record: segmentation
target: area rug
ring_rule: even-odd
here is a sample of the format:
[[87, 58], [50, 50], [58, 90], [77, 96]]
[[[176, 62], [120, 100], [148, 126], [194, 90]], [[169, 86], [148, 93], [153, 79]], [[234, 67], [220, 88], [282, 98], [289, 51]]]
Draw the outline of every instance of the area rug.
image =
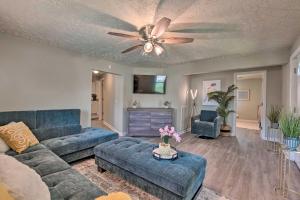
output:
[[[85, 176], [91, 181], [104, 191], [108, 193], [113, 192], [119, 191], [124, 192], [129, 194], [133, 200], [159, 200], [158, 198], [151, 195], [147, 193], [115, 175], [109, 172], [100, 173], [97, 171], [97, 167], [94, 159], [88, 159], [83, 161], [73, 164], [72, 168], [78, 171]], [[197, 200], [230, 200], [220, 196], [213, 191], [207, 188], [203, 187], [203, 188], [198, 197]]]

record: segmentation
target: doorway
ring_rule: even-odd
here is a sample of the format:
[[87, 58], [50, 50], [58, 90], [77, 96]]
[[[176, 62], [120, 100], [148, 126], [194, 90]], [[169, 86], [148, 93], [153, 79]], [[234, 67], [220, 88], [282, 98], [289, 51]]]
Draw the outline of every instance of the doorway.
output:
[[[235, 129], [239, 128], [253, 130], [252, 132], [260, 133], [262, 138], [265, 138], [266, 126], [266, 71], [257, 71], [253, 72], [246, 72], [236, 73], [234, 79], [235, 85], [239, 88], [235, 92], [236, 99], [234, 103], [235, 117], [234, 123]], [[236, 133], [236, 129], [234, 132], [234, 134]]]
[[92, 83], [91, 106], [91, 121], [92, 127], [108, 129], [120, 133], [123, 129], [123, 90], [122, 85], [123, 77], [119, 75], [102, 71], [97, 70], [93, 70], [92, 75]]

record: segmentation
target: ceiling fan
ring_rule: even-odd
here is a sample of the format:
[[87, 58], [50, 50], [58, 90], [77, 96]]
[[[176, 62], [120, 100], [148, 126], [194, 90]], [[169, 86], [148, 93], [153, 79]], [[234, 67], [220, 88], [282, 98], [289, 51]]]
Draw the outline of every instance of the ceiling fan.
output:
[[127, 53], [134, 50], [139, 49], [143, 49], [144, 53], [144, 54], [148, 54], [154, 51], [157, 56], [158, 54], [158, 56], [163, 53], [164, 49], [161, 44], [172, 44], [189, 43], [193, 42], [194, 38], [176, 37], [169, 37], [165, 38], [161, 36], [167, 31], [167, 30], [171, 22], [172, 21], [168, 18], [166, 17], [162, 17], [155, 25], [149, 24], [144, 26], [140, 28], [138, 32], [139, 36], [132, 35], [116, 32], [108, 32], [108, 34], [115, 36], [122, 37], [134, 40], [140, 40], [142, 43], [131, 47], [121, 52], [122, 53]]

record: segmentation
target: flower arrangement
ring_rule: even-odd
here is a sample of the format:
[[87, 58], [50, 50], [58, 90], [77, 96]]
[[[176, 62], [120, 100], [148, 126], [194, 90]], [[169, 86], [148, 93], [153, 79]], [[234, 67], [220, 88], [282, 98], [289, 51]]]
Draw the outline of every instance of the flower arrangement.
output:
[[164, 128], [160, 128], [159, 130], [161, 138], [162, 138], [162, 142], [166, 144], [169, 144], [169, 139], [173, 137], [174, 139], [175, 137], [176, 142], [181, 142], [181, 139], [180, 134], [179, 134], [176, 132], [174, 127], [165, 126]]

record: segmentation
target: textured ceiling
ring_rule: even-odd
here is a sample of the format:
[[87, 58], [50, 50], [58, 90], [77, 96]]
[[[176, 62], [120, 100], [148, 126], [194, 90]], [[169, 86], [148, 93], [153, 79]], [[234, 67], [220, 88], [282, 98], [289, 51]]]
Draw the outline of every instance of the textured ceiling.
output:
[[[135, 66], [152, 67], [179, 63], [183, 63], [232, 54], [246, 54], [290, 47], [300, 33], [300, 0], [80, 0], [0, 0], [0, 31], [37, 41], [45, 42], [52, 45], [89, 55]], [[169, 30], [176, 30], [177, 26], [194, 33], [166, 33], [166, 36], [177, 36], [194, 37], [195, 41], [190, 44], [165, 45], [166, 52], [161, 56], [142, 56], [138, 50], [123, 55], [119, 52], [139, 42], [112, 36], [105, 34], [109, 31], [128, 33], [133, 32], [142, 26], [156, 21], [164, 16], [171, 18], [172, 22]]]

